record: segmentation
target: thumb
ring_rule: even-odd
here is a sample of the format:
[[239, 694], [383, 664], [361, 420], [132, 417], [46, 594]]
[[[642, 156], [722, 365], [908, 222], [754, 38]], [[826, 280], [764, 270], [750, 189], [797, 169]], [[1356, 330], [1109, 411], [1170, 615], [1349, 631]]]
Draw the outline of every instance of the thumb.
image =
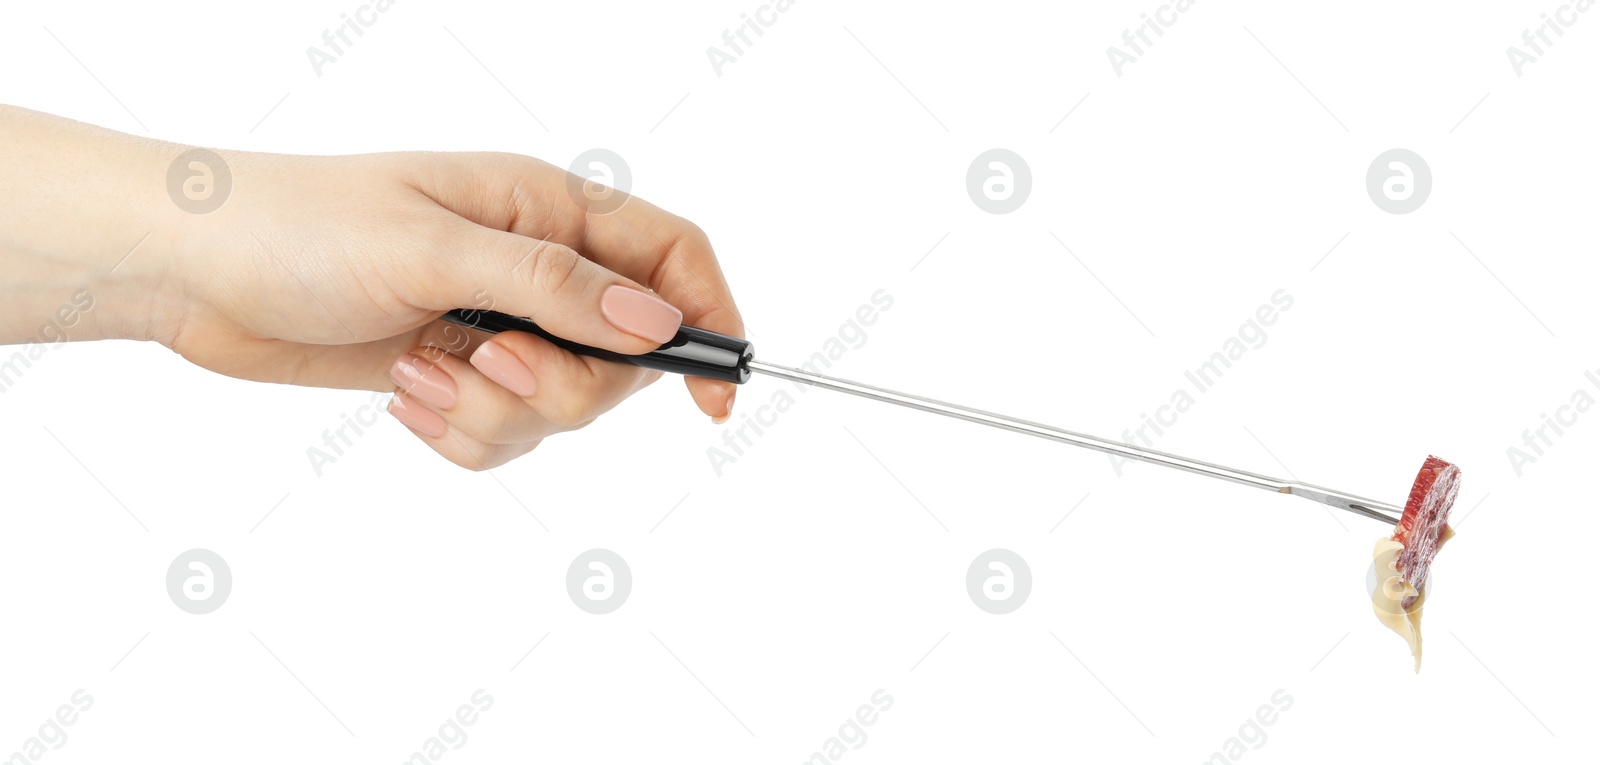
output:
[[626, 354], [643, 354], [673, 339], [682, 323], [682, 312], [646, 288], [582, 256], [568, 246], [463, 222], [458, 230], [456, 257], [429, 257], [441, 267], [426, 269], [431, 278], [420, 290], [420, 301], [433, 311], [460, 308], [486, 309], [529, 318], [557, 337]]

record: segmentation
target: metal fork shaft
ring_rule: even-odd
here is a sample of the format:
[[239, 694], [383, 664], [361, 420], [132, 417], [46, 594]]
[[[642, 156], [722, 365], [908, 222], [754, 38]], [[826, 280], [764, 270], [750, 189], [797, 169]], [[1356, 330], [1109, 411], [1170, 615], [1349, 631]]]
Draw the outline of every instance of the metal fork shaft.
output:
[[1400, 508], [1351, 494], [1293, 481], [1284, 480], [1157, 451], [994, 413], [758, 361], [752, 359], [747, 366], [753, 372], [1006, 430], [1069, 444], [1133, 460], [1156, 464], [1283, 494], [1290, 494], [1391, 524], [1399, 523]]

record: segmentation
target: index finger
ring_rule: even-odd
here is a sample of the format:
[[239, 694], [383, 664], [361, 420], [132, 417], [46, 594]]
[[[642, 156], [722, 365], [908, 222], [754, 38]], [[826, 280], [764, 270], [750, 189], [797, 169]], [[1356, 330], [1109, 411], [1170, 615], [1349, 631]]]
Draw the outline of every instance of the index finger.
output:
[[[583, 212], [580, 241], [575, 249], [611, 269], [644, 284], [683, 312], [685, 325], [743, 338], [745, 326], [707, 235], [697, 225], [632, 196], [617, 209], [606, 214]], [[729, 417], [737, 387], [733, 383], [697, 378], [685, 378], [691, 394], [702, 411], [719, 421]]]
[[564, 245], [607, 268], [647, 286], [684, 312], [686, 323], [725, 334], [742, 335], [743, 322], [706, 234], [696, 224], [619, 190], [598, 201], [573, 190], [585, 182], [565, 170], [533, 158], [511, 154], [441, 153], [420, 155], [402, 171], [413, 186], [445, 208], [480, 225]]

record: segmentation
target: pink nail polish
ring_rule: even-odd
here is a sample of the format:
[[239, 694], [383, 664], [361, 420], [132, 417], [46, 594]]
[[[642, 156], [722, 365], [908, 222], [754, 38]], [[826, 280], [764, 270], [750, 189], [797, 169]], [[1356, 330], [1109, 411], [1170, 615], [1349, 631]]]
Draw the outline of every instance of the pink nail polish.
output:
[[389, 371], [390, 379], [399, 387], [420, 401], [438, 409], [447, 409], [455, 405], [458, 397], [458, 385], [444, 369], [414, 354], [405, 354], [398, 359]]
[[537, 389], [537, 381], [532, 371], [515, 355], [492, 342], [485, 342], [470, 356], [470, 363], [492, 381], [519, 396], [525, 398], [533, 396]]
[[620, 285], [612, 285], [603, 292], [600, 306], [602, 314], [608, 322], [621, 331], [659, 343], [664, 343], [673, 339], [682, 323], [682, 314], [680, 310], [652, 294]]
[[444, 418], [404, 393], [396, 393], [388, 407], [389, 413], [402, 423], [424, 435], [433, 438], [439, 438], [446, 434], [448, 426]]

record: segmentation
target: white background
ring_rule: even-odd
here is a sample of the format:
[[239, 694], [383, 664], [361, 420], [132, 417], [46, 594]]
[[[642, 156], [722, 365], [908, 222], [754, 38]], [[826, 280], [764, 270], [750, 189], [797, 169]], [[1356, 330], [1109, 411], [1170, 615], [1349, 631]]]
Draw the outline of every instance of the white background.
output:
[[[518, 151], [562, 165], [594, 146], [627, 158], [637, 193], [710, 231], [763, 360], [800, 364], [880, 289], [895, 301], [832, 373], [1113, 437], [1143, 421], [1280, 288], [1294, 305], [1157, 443], [1164, 450], [1401, 502], [1421, 459], [1434, 452], [1464, 468], [1457, 538], [1438, 560], [1419, 676], [1402, 641], [1373, 620], [1362, 580], [1382, 524], [1293, 498], [1135, 464], [1118, 476], [1103, 455], [818, 391], [807, 393], [719, 478], [706, 455], [724, 437], [668, 378], [588, 428], [489, 474], [467, 473], [439, 459], [386, 415], [318, 478], [306, 453], [373, 396], [222, 379], [152, 345], [113, 342], [55, 347], [0, 398], [4, 490], [0, 530], [0, 755], [11, 756], [80, 687], [95, 699], [47, 761], [405, 761], [480, 687], [495, 701], [442, 761], [805, 762], [880, 688], [895, 699], [845, 761], [1206, 761], [1280, 688], [1295, 701], [1239, 759], [1255, 762], [1570, 760], [1594, 747], [1593, 488], [1600, 415], [1585, 414], [1518, 476], [1506, 452], [1582, 387], [1595, 368], [1595, 85], [1600, 12], [1589, 12], [1518, 78], [1504, 52], [1558, 3], [1315, 5], [1199, 1], [1118, 77], [1105, 53], [1158, 2], [991, 4], [963, 9], [800, 0], [718, 77], [705, 52], [761, 3], [435, 3], [401, 0], [318, 78], [304, 53], [359, 3], [334, 3], [7, 4], [0, 12], [0, 100], [136, 134], [223, 148], [326, 154], [413, 149]], [[167, 565], [191, 547], [217, 551], [233, 570], [232, 596], [209, 616], [180, 612], [164, 591]], [[633, 569], [632, 596], [609, 616], [581, 612], [565, 594], [567, 565], [591, 547], [617, 551]], [[968, 163], [994, 146], [1018, 152], [1032, 169], [1032, 196], [1011, 215], [981, 212], [964, 188]], [[1383, 213], [1364, 190], [1368, 164], [1396, 146], [1418, 152], [1433, 170], [1432, 196], [1410, 215]], [[1025, 557], [1034, 577], [1028, 601], [1004, 617], [979, 611], [964, 590], [968, 564], [997, 546]], [[740, 410], [751, 414], [787, 384], [757, 379], [741, 390]]]

